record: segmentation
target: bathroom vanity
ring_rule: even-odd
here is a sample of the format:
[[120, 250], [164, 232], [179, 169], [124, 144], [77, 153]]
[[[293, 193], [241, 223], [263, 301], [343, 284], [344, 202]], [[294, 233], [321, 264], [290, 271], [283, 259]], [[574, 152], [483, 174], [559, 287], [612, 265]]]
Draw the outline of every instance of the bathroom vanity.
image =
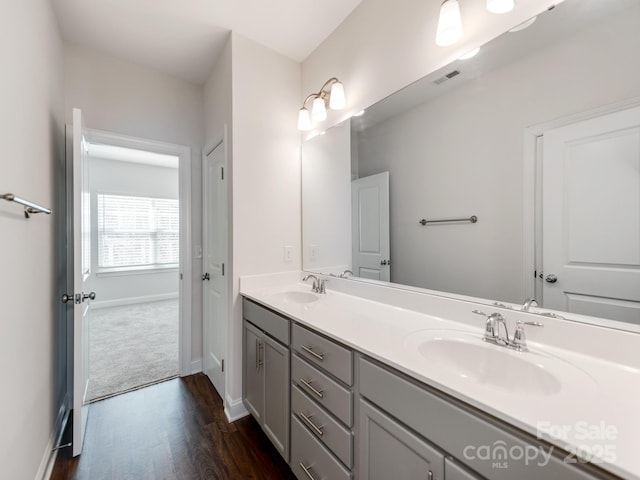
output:
[[[300, 274], [242, 278], [244, 330], [243, 401], [299, 479], [525, 479], [543, 478], [558, 479], [640, 478], [640, 464], [636, 451], [640, 441], [640, 417], [627, 397], [628, 389], [639, 386], [640, 370], [624, 357], [594, 358], [561, 346], [569, 328], [585, 329], [579, 336], [588, 345], [592, 337], [617, 336], [619, 348], [630, 347], [637, 334], [545, 318], [545, 328], [531, 332], [528, 353], [482, 342], [484, 320], [470, 312], [478, 307], [470, 302], [333, 278], [326, 294], [312, 294], [308, 285], [299, 283]], [[511, 329], [515, 320], [531, 320], [532, 314], [503, 311]]]

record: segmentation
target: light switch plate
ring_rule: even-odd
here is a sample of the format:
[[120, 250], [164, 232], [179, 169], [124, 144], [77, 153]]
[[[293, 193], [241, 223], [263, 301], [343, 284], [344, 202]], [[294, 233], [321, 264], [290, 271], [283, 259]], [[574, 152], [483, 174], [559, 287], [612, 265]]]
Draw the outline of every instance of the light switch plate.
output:
[[292, 262], [293, 260], [293, 246], [287, 245], [285, 246], [284, 247], [284, 261], [287, 262]]
[[311, 245], [310, 248], [310, 260], [313, 261], [317, 260], [319, 245]]

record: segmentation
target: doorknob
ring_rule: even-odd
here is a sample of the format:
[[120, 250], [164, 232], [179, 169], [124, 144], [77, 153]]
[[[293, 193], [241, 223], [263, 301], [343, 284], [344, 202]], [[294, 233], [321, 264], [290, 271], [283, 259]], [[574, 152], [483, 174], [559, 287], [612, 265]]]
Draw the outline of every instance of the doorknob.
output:
[[95, 300], [96, 296], [96, 293], [94, 292], [90, 292], [89, 294], [85, 294], [84, 291], [82, 295], [82, 300], [83, 302], [88, 299], [93, 300]]
[[556, 275], [554, 274], [548, 274], [547, 276], [546, 274], [545, 281], [548, 283], [556, 283], [558, 279]]
[[210, 276], [208, 272], [202, 275], [202, 279], [203, 281], [207, 280], [208, 281], [210, 280]]
[[76, 296], [73, 294], [65, 294], [67, 293], [63, 294], [61, 298], [61, 302], [66, 304], [67, 303], [71, 302], [74, 303], [80, 303], [80, 302], [76, 300], [79, 300], [79, 296], [77, 299]]

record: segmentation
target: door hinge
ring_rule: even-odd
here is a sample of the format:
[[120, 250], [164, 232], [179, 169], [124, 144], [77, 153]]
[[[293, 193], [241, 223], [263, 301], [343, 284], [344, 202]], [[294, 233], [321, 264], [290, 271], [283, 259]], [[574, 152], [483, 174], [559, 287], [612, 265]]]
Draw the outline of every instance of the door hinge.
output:
[[225, 367], [224, 359], [222, 359], [221, 364], [221, 372], [224, 372], [224, 365]]
[[226, 275], [225, 274], [225, 265], [226, 264], [222, 263], [222, 276]]
[[224, 167], [221, 167], [221, 180], [224, 180]]

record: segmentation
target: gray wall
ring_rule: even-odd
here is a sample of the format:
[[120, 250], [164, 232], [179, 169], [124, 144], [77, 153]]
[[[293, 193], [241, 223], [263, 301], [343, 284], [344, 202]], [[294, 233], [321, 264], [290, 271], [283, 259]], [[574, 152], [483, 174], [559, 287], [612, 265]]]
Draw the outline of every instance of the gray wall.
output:
[[167, 270], [103, 273], [98, 273], [98, 234], [97, 197], [98, 193], [178, 199], [178, 169], [95, 158], [90, 158], [89, 177], [91, 204], [91, 274], [87, 282], [89, 291], [95, 291], [98, 296], [96, 301], [91, 304], [95, 307], [132, 303], [146, 300], [151, 301], [166, 297], [178, 296], [179, 273], [177, 268]]
[[0, 201], [0, 290], [4, 299], [0, 304], [0, 374], [2, 394], [0, 400], [2, 428], [0, 432], [0, 460], [3, 478], [30, 479], [43, 474], [49, 453], [55, 439], [54, 434], [66, 388], [66, 329], [60, 297], [66, 287], [63, 272], [65, 237], [60, 228], [65, 215], [63, 199], [64, 129], [62, 76], [62, 43], [49, 2], [38, 0], [22, 0], [3, 4], [3, 13], [0, 17], [0, 43], [2, 108], [0, 112], [0, 143], [3, 149], [0, 161], [0, 193], [12, 193], [53, 209], [53, 215], [38, 214], [26, 221], [19, 205]]
[[[631, 61], [640, 49], [639, 37], [635, 32], [640, 21], [640, 5], [615, 17], [610, 22], [487, 74], [444, 95], [368, 130], [358, 138], [359, 172], [361, 177], [389, 169], [390, 175], [392, 281], [434, 289], [518, 303], [523, 300], [523, 134], [526, 127], [640, 95], [640, 63]], [[418, 219], [478, 215], [478, 224], [420, 227]], [[625, 75], [617, 75], [622, 64], [625, 68]]]

